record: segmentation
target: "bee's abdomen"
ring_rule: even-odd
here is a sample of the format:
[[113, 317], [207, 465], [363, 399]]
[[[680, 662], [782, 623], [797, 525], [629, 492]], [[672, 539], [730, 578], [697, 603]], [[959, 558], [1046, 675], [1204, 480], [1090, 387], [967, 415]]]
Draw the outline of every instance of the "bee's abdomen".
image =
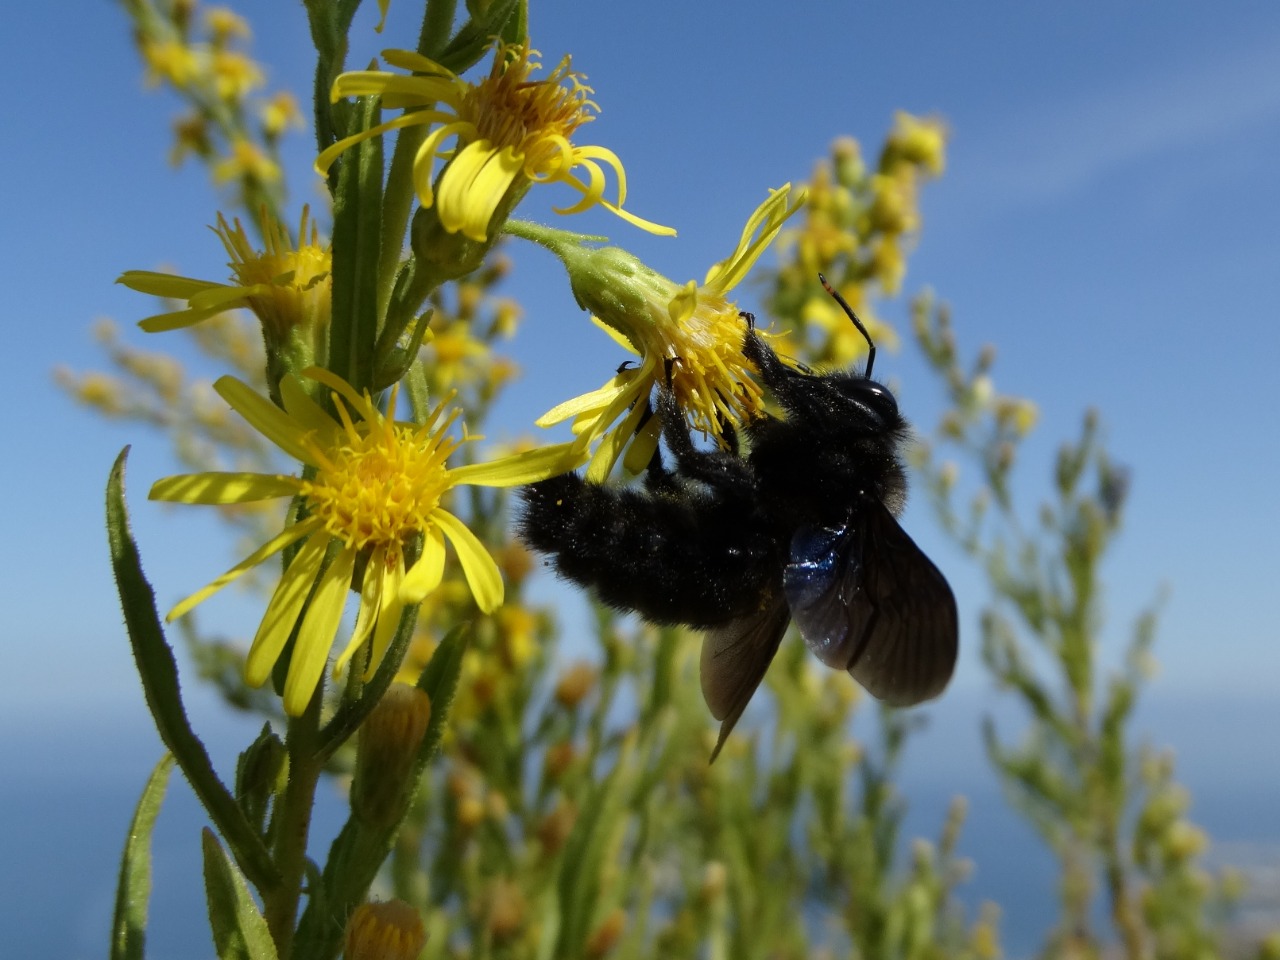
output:
[[571, 581], [596, 590], [601, 600], [617, 609], [634, 610], [650, 621], [705, 626], [755, 610], [761, 589], [778, 560], [761, 523], [752, 523], [743, 508], [713, 498], [679, 499], [589, 484], [573, 473], [528, 486], [521, 494], [526, 506], [519, 523], [521, 536], [531, 548], [552, 555], [558, 574]]

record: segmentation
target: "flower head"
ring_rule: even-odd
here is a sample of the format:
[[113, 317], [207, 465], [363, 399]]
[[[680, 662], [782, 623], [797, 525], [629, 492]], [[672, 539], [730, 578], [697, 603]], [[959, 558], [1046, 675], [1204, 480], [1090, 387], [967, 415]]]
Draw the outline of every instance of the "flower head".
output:
[[[432, 126], [418, 149], [413, 166], [414, 185], [423, 207], [434, 206], [445, 229], [482, 242], [488, 238], [491, 218], [507, 196], [520, 197], [533, 183], [561, 182], [582, 194], [578, 202], [557, 212], [570, 215], [599, 204], [633, 224], [651, 232], [670, 235], [675, 231], [643, 220], [622, 209], [626, 193], [625, 172], [617, 155], [602, 146], [576, 146], [570, 139], [577, 128], [593, 119], [598, 108], [567, 56], [544, 78], [532, 81], [531, 74], [541, 66], [538, 52], [521, 45], [498, 43], [490, 76], [474, 84], [463, 80], [448, 69], [414, 52], [389, 50], [382, 55], [389, 64], [412, 73], [407, 75], [383, 71], [355, 71], [339, 75], [331, 91], [334, 101], [348, 96], [379, 95], [385, 108], [404, 108], [404, 115], [336, 142], [317, 157], [316, 167], [323, 175], [339, 154], [359, 142], [390, 131], [415, 126]], [[612, 169], [618, 181], [617, 202], [605, 200], [605, 166]], [[449, 159], [436, 184], [436, 159]], [[585, 181], [574, 171], [583, 170]]]
[[771, 194], [750, 217], [732, 254], [709, 270], [701, 286], [691, 279], [682, 286], [658, 274], [617, 248], [587, 249], [576, 243], [562, 244], [521, 224], [513, 230], [551, 246], [566, 262], [576, 297], [624, 346], [640, 356], [637, 366], [625, 366], [601, 388], [561, 404], [536, 421], [543, 427], [571, 419], [580, 444], [587, 445], [601, 438], [587, 473], [592, 480], [603, 479], [626, 450], [625, 467], [634, 471], [643, 467], [656, 447], [661, 426], [656, 417], [643, 421], [652, 387], [666, 377], [691, 427], [721, 441], [729, 429], [758, 417], [763, 409], [762, 391], [742, 350], [746, 325], [736, 304], [728, 298], [787, 220], [804, 202], [803, 191], [793, 198], [789, 183]]
[[[337, 633], [358, 559], [365, 560], [356, 629], [334, 668], [338, 671], [364, 642], [372, 638], [369, 671], [377, 665], [394, 635], [406, 605], [418, 603], [440, 584], [445, 568], [445, 538], [452, 544], [471, 592], [481, 611], [490, 612], [501, 604], [504, 590], [498, 567], [475, 535], [444, 505], [449, 490], [460, 485], [508, 486], [528, 483], [574, 467], [580, 459], [568, 444], [541, 448], [487, 463], [448, 468], [445, 462], [461, 443], [448, 435], [457, 415], [439, 404], [421, 425], [398, 422], [336, 375], [314, 367], [305, 374], [332, 391], [336, 417], [312, 400], [296, 376], [281, 381], [282, 410], [233, 377], [223, 377], [214, 385], [219, 394], [259, 432], [310, 469], [302, 477], [248, 473], [205, 473], [164, 478], [151, 488], [151, 499], [204, 504], [237, 504], [282, 497], [299, 498], [298, 519], [240, 563], [173, 608], [167, 618], [175, 619], [277, 552], [300, 543], [273, 594], [244, 665], [247, 683], [257, 686], [266, 680], [296, 625], [298, 633], [284, 689], [284, 707], [292, 715], [299, 715], [312, 697]], [[406, 549], [420, 541], [422, 551], [415, 562], [407, 557]], [[388, 409], [396, 406], [393, 388]]]
[[248, 308], [260, 318], [268, 342], [283, 342], [296, 327], [322, 332], [328, 329], [331, 305], [330, 247], [320, 245], [317, 227], [303, 207], [296, 249], [285, 227], [264, 211], [262, 217], [265, 250], [255, 250], [238, 218], [230, 226], [220, 213], [215, 231], [228, 252], [234, 283], [225, 284], [148, 271], [126, 271], [116, 281], [139, 292], [188, 302], [186, 308], [151, 316], [138, 323], [146, 332], [160, 332], [190, 326], [235, 308]]

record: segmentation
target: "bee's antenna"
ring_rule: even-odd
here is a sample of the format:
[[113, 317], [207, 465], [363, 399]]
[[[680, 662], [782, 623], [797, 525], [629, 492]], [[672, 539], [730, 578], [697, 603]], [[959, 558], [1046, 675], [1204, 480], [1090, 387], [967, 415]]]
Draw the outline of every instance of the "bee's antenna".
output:
[[843, 309], [866, 340], [869, 347], [869, 354], [864, 376], [870, 379], [876, 353], [876, 347], [864, 325], [840, 293], [829, 284], [823, 274], [819, 273], [818, 277], [825, 290], [832, 296]]

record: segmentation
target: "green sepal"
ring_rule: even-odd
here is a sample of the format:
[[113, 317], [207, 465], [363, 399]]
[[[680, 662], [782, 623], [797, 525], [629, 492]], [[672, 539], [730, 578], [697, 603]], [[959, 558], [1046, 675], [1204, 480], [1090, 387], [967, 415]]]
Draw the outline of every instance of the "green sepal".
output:
[[469, 622], [455, 627], [448, 633], [434, 652], [417, 683], [418, 688], [427, 693], [431, 702], [431, 716], [420, 749], [417, 763], [419, 772], [433, 759], [442, 740], [449, 711], [457, 691], [464, 655], [470, 639], [471, 629]]
[[287, 773], [287, 749], [267, 722], [255, 741], [241, 753], [237, 763], [235, 791], [236, 798], [255, 829], [261, 835], [266, 836], [266, 820], [272, 800], [282, 791]]
[[418, 317], [406, 343], [400, 345], [399, 338], [403, 331], [398, 331], [395, 337], [389, 336], [390, 326], [384, 328], [375, 353], [375, 365], [373, 377], [373, 390], [381, 390], [387, 388], [404, 377], [411, 365], [416, 362], [434, 312], [429, 308]]
[[147, 704], [162, 740], [172, 754], [206, 810], [234, 850], [238, 860], [260, 890], [274, 886], [281, 879], [264, 844], [214, 770], [206, 749], [190, 726], [182, 701], [175, 660], [160, 623], [153, 591], [142, 570], [140, 558], [130, 530], [123, 492], [123, 473], [128, 450], [126, 446], [113, 465], [107, 488], [107, 526], [111, 559], [126, 626]]
[[212, 831], [206, 827], [202, 833], [206, 895], [216, 953], [220, 960], [277, 960], [277, 952], [266, 922], [253, 899], [242, 874], [225, 852]]
[[110, 960], [142, 960], [145, 955], [145, 936], [151, 880], [151, 839], [155, 823], [165, 795], [174, 760], [172, 754], [166, 754], [156, 766], [148, 779], [131, 822], [120, 867], [113, 920], [113, 932]]

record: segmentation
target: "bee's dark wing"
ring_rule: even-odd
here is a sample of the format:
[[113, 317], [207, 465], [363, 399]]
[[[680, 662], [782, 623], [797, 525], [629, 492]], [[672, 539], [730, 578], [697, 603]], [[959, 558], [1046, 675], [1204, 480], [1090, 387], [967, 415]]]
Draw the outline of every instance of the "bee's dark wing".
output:
[[779, 584], [767, 587], [757, 611], [708, 630], [704, 636], [700, 665], [700, 676], [703, 695], [713, 717], [722, 721], [719, 737], [711, 756], [713, 761], [759, 685], [777, 650], [790, 618]]
[[791, 613], [811, 650], [827, 665], [849, 671], [873, 696], [898, 707], [918, 703], [940, 694], [951, 677], [958, 651], [957, 613], [953, 594], [943, 575], [906, 534], [883, 503], [870, 497], [859, 500], [845, 525], [799, 530], [791, 540], [791, 561], [784, 569], [784, 589]]

